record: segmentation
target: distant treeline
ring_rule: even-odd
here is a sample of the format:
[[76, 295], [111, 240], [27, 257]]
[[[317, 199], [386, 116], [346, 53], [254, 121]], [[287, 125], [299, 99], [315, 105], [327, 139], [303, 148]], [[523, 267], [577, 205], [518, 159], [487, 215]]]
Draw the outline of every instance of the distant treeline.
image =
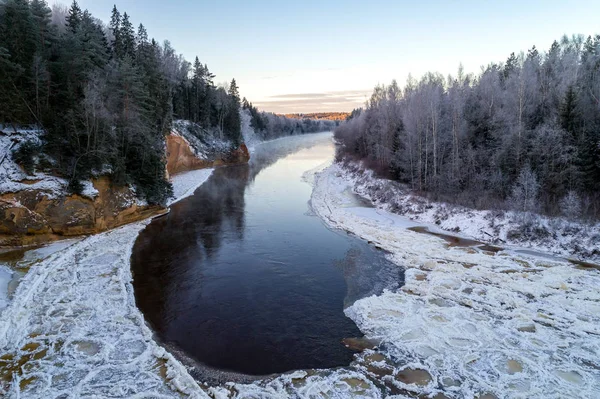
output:
[[388, 86], [377, 86], [364, 109], [354, 110], [347, 122], [336, 130], [336, 137], [344, 144], [340, 155], [363, 159], [375, 170], [434, 198], [480, 208], [511, 208], [528, 212], [541, 212], [551, 215], [562, 214], [572, 218], [584, 216], [597, 220], [600, 216], [600, 35], [593, 37], [576, 36], [555, 41], [546, 53], [541, 53], [534, 47], [525, 54], [511, 54], [505, 63], [487, 65], [478, 76], [465, 74], [460, 67], [457, 76], [445, 76], [429, 72], [418, 81], [410, 77], [402, 90], [394, 81]]
[[300, 118], [296, 118], [260, 111], [244, 98], [242, 101], [242, 117], [248, 118], [248, 128], [252, 129], [252, 133], [258, 140], [267, 140], [285, 136], [300, 134], [333, 131], [338, 124], [334, 121], [323, 119], [319, 120], [307, 117]]
[[348, 112], [322, 112], [320, 113], [304, 113], [286, 114], [282, 115], [288, 118], [299, 119], [304, 119], [304, 118], [320, 120], [342, 121], [346, 120], [350, 113]]

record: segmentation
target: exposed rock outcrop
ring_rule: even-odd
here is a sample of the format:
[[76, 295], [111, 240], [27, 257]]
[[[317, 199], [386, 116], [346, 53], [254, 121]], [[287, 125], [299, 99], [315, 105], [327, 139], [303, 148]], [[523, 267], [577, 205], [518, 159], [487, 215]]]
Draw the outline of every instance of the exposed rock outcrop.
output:
[[93, 199], [73, 194], [55, 197], [41, 190], [30, 190], [4, 194], [0, 195], [0, 246], [19, 246], [36, 244], [51, 241], [70, 236], [93, 234], [146, 218], [166, 211], [163, 207], [143, 204], [136, 199], [135, 195], [129, 187], [112, 187], [107, 176], [93, 180], [94, 187], [98, 192], [97, 196]]
[[[11, 137], [4, 135], [4, 146], [0, 146], [0, 155], [4, 154], [0, 176], [4, 181], [0, 183], [0, 247], [26, 246], [39, 244], [72, 236], [94, 234], [166, 212], [166, 208], [156, 205], [149, 205], [137, 199], [133, 190], [127, 186], [113, 186], [108, 177], [102, 177], [86, 182], [87, 186], [82, 195], [66, 194], [66, 181], [57, 177], [44, 174], [28, 175], [8, 157]], [[205, 144], [199, 149], [200, 144], [193, 145], [182, 135], [174, 131], [166, 140], [167, 175], [216, 166], [249, 162], [249, 151], [243, 143], [238, 149], [231, 150], [228, 142], [221, 142], [217, 145]]]
[[245, 163], [250, 159], [248, 149], [244, 143], [238, 148], [232, 151], [226, 152], [220, 152], [208, 155], [204, 158], [197, 155], [192, 145], [182, 136], [175, 133], [168, 135], [166, 140], [167, 146], [167, 173], [171, 175], [187, 171], [232, 164]]

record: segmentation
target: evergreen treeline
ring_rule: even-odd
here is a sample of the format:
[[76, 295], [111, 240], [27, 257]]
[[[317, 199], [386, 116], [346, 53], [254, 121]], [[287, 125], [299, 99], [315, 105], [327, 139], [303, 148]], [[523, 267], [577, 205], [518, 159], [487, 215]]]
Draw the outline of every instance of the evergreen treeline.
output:
[[242, 107], [242, 115], [246, 115], [249, 119], [249, 126], [253, 131], [255, 136], [260, 140], [268, 140], [291, 135], [332, 131], [339, 123], [335, 121], [320, 119], [320, 120], [309, 117], [299, 118], [277, 115], [273, 113], [260, 111], [244, 98], [241, 103]]
[[172, 191], [164, 172], [164, 139], [174, 118], [191, 120], [237, 146], [241, 141], [238, 89], [234, 79], [227, 90], [215, 86], [208, 68], [196, 59], [193, 65], [177, 54], [168, 41], [161, 45], [149, 37], [143, 25], [134, 28], [127, 13], [122, 14], [114, 7], [110, 24], [106, 26], [74, 1], [68, 10], [60, 7], [51, 10], [44, 0], [0, 0], [0, 124], [37, 125], [45, 131], [41, 146], [30, 143], [14, 156], [27, 166], [50, 169], [70, 180], [73, 191], [80, 190], [80, 181], [98, 173], [109, 173], [114, 184], [133, 184], [139, 196], [147, 199], [150, 203], [164, 203]]
[[457, 76], [444, 77], [439, 74], [427, 73], [419, 82], [409, 77], [405, 88], [401, 90], [395, 82], [388, 86], [377, 86], [364, 109], [355, 110], [344, 124], [336, 130], [336, 137], [344, 144], [340, 155], [360, 158], [377, 171], [437, 199], [479, 208], [511, 208], [529, 212], [541, 212], [551, 215], [563, 214], [574, 219], [584, 215], [597, 220], [600, 215], [600, 35], [584, 39], [582, 35], [555, 41], [547, 53], [541, 53], [534, 47], [526, 54], [512, 55], [503, 64], [490, 64], [477, 76], [465, 75], [460, 67]]

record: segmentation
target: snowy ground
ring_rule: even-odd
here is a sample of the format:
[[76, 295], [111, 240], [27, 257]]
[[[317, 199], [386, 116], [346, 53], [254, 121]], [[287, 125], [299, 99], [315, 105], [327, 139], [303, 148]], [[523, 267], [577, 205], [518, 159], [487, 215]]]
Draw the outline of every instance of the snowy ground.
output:
[[[196, 398], [202, 393], [183, 367], [153, 341], [151, 333], [135, 305], [129, 263], [132, 248], [138, 234], [150, 221], [143, 221], [74, 242], [62, 250], [49, 255], [33, 266], [23, 279], [9, 305], [0, 316], [0, 392], [9, 397], [47, 398], [52, 397], [82, 397], [94, 395], [101, 397], [124, 397], [134, 395], [141, 397], [174, 397], [196, 390]], [[176, 194], [186, 196], [205, 181], [211, 173], [207, 170], [173, 177]]]
[[346, 314], [353, 319], [367, 336], [381, 342], [380, 347], [396, 367], [427, 371], [432, 380], [426, 384], [411, 387], [414, 392], [427, 395], [443, 394], [450, 397], [475, 398], [485, 394], [492, 394], [499, 398], [600, 398], [600, 292], [600, 271], [593, 269], [580, 269], [569, 263], [502, 251], [496, 254], [472, 248], [449, 247], [443, 239], [407, 230], [416, 223], [382, 209], [353, 206], [355, 199], [349, 194], [355, 183], [337, 163], [317, 175], [311, 203], [314, 210], [332, 227], [347, 230], [389, 252], [391, 259], [406, 270], [406, 285], [398, 292], [386, 292], [381, 296], [362, 299], [346, 310]]
[[169, 205], [188, 197], [192, 195], [198, 187], [208, 180], [214, 169], [210, 168], [206, 169], [203, 169], [186, 172], [173, 176], [171, 180], [173, 186], [174, 196], [169, 202]]
[[407, 217], [417, 222], [448, 231], [460, 232], [461, 235], [503, 246], [521, 247], [571, 258], [600, 263], [600, 224], [588, 224], [571, 222], [562, 218], [552, 218], [539, 215], [533, 218], [528, 233], [520, 226], [525, 215], [512, 212], [497, 212], [482, 210], [476, 210], [448, 204], [430, 201], [422, 197], [412, 195], [402, 186], [388, 180], [375, 177], [371, 171], [365, 170], [356, 163], [350, 163], [337, 171], [350, 182], [353, 190], [376, 203], [378, 207]]
[[[375, 398], [381, 397], [379, 389], [355, 368], [315, 372], [300, 371], [248, 385], [230, 383], [220, 387], [209, 387], [197, 384], [181, 364], [154, 341], [142, 315], [135, 305], [129, 261], [133, 245], [138, 234], [150, 221], [132, 224], [71, 243], [60, 251], [50, 254], [34, 265], [23, 279], [9, 305], [0, 315], [0, 394], [10, 398], [59, 398], [106, 397], [169, 398], [174, 397], [211, 398], [253, 398], [318, 397], [341, 398], [352, 396]], [[192, 192], [209, 177], [210, 171], [198, 171], [174, 176], [174, 187], [177, 194], [183, 196]]]
[[8, 287], [13, 275], [12, 271], [6, 266], [0, 265], [0, 314], [3, 309], [9, 304], [8, 298]]
[[[57, 198], [65, 194], [68, 184], [67, 180], [40, 172], [35, 172], [33, 175], [29, 175], [12, 160], [12, 151], [28, 140], [39, 144], [41, 131], [34, 129], [20, 129], [13, 131], [12, 129], [0, 126], [0, 194], [24, 191], [40, 191], [45, 193], [48, 198]], [[82, 195], [92, 199], [98, 195], [98, 191], [94, 187], [91, 181], [82, 181], [83, 186]]]

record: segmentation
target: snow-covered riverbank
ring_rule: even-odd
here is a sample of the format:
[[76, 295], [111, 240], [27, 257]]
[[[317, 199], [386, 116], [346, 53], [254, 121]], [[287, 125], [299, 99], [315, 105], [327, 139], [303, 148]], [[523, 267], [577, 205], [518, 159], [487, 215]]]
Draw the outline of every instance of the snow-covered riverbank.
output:
[[[70, 243], [68, 247], [49, 255], [34, 265], [22, 281], [9, 305], [0, 315], [0, 394], [8, 398], [101, 397], [171, 398], [180, 397], [203, 398], [254, 398], [317, 397], [344, 398], [351, 396], [381, 398], [380, 390], [354, 367], [316, 372], [300, 371], [271, 378], [252, 384], [229, 383], [219, 387], [208, 387], [196, 382], [181, 363], [154, 341], [152, 333], [135, 303], [130, 266], [130, 256], [138, 233], [151, 221], [147, 220]], [[179, 199], [194, 192], [210, 175], [210, 171], [202, 170], [174, 176], [174, 190]]]
[[415, 392], [431, 395], [443, 392], [447, 396], [474, 398], [490, 393], [499, 398], [556, 398], [563, 397], [600, 398], [600, 295], [597, 289], [600, 283], [600, 270], [580, 269], [569, 263], [507, 252], [494, 253], [470, 248], [449, 247], [443, 239], [407, 230], [416, 223], [382, 209], [358, 207], [351, 193], [355, 182], [337, 165], [333, 165], [316, 176], [311, 207], [332, 227], [349, 231], [389, 252], [391, 259], [406, 270], [406, 285], [398, 292], [387, 292], [380, 296], [360, 300], [345, 311], [369, 337], [381, 341], [385, 353], [394, 360], [395, 366], [428, 371], [432, 380], [425, 385], [404, 387]]
[[404, 216], [418, 223], [461, 234], [470, 238], [503, 246], [520, 247], [553, 254], [564, 257], [600, 263], [600, 224], [589, 224], [569, 221], [563, 218], [538, 215], [531, 217], [510, 211], [501, 211], [477, 210], [449, 204], [431, 201], [423, 197], [412, 195], [409, 190], [396, 182], [376, 177], [372, 171], [365, 169], [358, 163], [349, 162], [337, 169], [337, 173], [350, 183], [353, 190], [372, 201], [380, 208]]
[[[129, 265], [131, 252], [138, 233], [148, 224], [149, 220], [132, 224], [78, 241], [66, 248], [47, 257], [34, 266], [20, 284], [11, 302], [0, 316], [0, 372], [0, 392], [9, 397], [75, 397], [94, 396], [129, 397], [135, 395], [159, 397], [169, 397], [195, 393], [198, 398], [202, 392], [180, 364], [152, 339], [152, 334], [135, 304], [131, 282], [132, 278]], [[173, 181], [177, 201], [192, 194], [194, 190], [207, 180], [213, 170], [201, 170], [174, 176]]]

